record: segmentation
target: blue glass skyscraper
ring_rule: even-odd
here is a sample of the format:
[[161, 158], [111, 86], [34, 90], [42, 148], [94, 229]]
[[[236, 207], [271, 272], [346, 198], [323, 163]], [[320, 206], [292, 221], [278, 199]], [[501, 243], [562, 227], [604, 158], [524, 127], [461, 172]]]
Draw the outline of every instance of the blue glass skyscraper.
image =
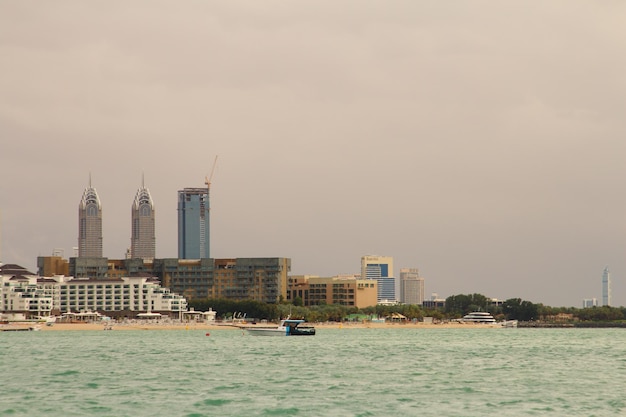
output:
[[210, 242], [209, 199], [208, 188], [187, 188], [178, 191], [178, 258], [183, 259], [193, 259], [210, 258]]

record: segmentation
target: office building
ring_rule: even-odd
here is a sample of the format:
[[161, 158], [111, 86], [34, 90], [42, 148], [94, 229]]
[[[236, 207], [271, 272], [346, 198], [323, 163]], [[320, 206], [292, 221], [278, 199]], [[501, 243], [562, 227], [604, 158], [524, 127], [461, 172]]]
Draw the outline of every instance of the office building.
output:
[[89, 182], [89, 187], [84, 190], [79, 206], [79, 226], [78, 249], [78, 257], [102, 257], [103, 251], [102, 224], [102, 207], [96, 189], [91, 186], [91, 176]]
[[[175, 293], [183, 295], [187, 299], [210, 298], [222, 298], [240, 300], [252, 300], [269, 303], [276, 303], [287, 298], [287, 281], [292, 261], [288, 258], [249, 258], [215, 259], [210, 258], [194, 259], [185, 259], [171, 258], [146, 261], [140, 258], [128, 259], [86, 258], [69, 258], [69, 273], [76, 278], [107, 279], [121, 279], [125, 277], [154, 277], [160, 280], [161, 284]], [[47, 257], [39, 257], [40, 273], [45, 271], [47, 276], [60, 275], [53, 267], [44, 268], [50, 265], [62, 265], [62, 262], [53, 261]]]
[[603, 271], [602, 280], [602, 306], [611, 306], [611, 285], [610, 272], [607, 265]]
[[70, 275], [69, 270], [69, 261], [60, 256], [54, 254], [51, 256], [41, 256], [37, 257], [37, 264], [38, 270], [37, 272], [39, 276], [45, 276], [49, 277], [55, 275]]
[[424, 301], [424, 279], [419, 274], [419, 269], [415, 268], [402, 268], [399, 273], [400, 287], [400, 302], [406, 304], [414, 304], [421, 305]]
[[142, 179], [142, 185], [137, 192], [131, 208], [131, 240], [130, 257], [143, 259], [147, 261], [154, 259], [155, 255], [156, 240], [155, 235], [155, 211], [153, 202], [149, 190], [145, 187]]
[[[71, 257], [69, 260], [69, 276], [77, 278], [108, 278], [108, 258], [102, 257]], [[39, 263], [39, 257], [38, 259], [38, 265]]]
[[210, 257], [210, 249], [209, 188], [186, 188], [178, 192], [178, 258], [183, 259], [201, 259]]
[[287, 258], [248, 258], [212, 259], [206, 258], [189, 260], [173, 258], [169, 259], [155, 259], [151, 273], [161, 280], [162, 284], [177, 293], [184, 295], [187, 299], [210, 298], [222, 298], [236, 300], [251, 300], [268, 303], [277, 303], [287, 298], [287, 281], [291, 266], [291, 260]]
[[396, 302], [396, 294], [395, 281], [393, 266], [393, 258], [386, 256], [375, 256], [370, 255], [361, 257], [361, 279], [372, 279], [377, 281], [378, 285], [378, 302]]

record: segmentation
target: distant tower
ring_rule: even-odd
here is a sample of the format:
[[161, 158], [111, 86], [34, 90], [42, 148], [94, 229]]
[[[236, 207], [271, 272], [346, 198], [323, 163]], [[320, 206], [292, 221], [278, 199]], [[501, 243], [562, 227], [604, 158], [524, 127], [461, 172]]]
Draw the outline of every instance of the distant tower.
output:
[[187, 188], [178, 191], [178, 257], [181, 259], [195, 259], [210, 258], [210, 196], [211, 182], [215, 169], [217, 161], [216, 155], [211, 171], [210, 176], [205, 177], [205, 182], [206, 188]]
[[603, 271], [602, 280], [602, 306], [611, 306], [611, 287], [610, 272], [607, 265]]
[[406, 304], [413, 304], [422, 305], [424, 300], [424, 279], [419, 274], [419, 269], [415, 268], [402, 268], [399, 275], [400, 283], [400, 302]]
[[90, 174], [89, 181], [89, 187], [85, 189], [79, 205], [79, 226], [78, 249], [78, 257], [96, 257], [101, 258], [103, 253], [102, 244], [102, 207], [96, 190], [92, 187]]
[[155, 211], [153, 202], [149, 191], [144, 185], [144, 180], [142, 175], [142, 184], [136, 194], [131, 210], [132, 224], [130, 258], [141, 258], [145, 260], [153, 260], [155, 257], [155, 247], [156, 243], [155, 232]]
[[208, 188], [186, 188], [178, 191], [178, 257], [181, 259], [192, 259], [209, 258], [210, 250], [209, 246], [210, 242], [209, 231], [210, 233]]

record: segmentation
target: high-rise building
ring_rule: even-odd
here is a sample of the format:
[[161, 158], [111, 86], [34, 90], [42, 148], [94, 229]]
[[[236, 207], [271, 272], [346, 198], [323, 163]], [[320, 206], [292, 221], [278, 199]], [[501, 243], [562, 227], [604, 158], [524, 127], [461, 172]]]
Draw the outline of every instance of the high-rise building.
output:
[[608, 266], [603, 270], [602, 281], [602, 306], [611, 306], [611, 287], [610, 272]]
[[155, 232], [155, 211], [153, 201], [147, 187], [146, 189], [142, 178], [142, 185], [137, 192], [132, 206], [131, 213], [132, 222], [130, 258], [141, 258], [145, 260], [151, 260], [155, 258], [155, 247], [156, 243]]
[[419, 269], [415, 268], [402, 268], [399, 275], [400, 283], [400, 302], [406, 304], [416, 304], [421, 305], [424, 300], [424, 279], [419, 274]]
[[102, 257], [103, 252], [102, 245], [102, 207], [96, 189], [92, 187], [90, 175], [89, 183], [89, 187], [84, 190], [79, 206], [79, 226], [78, 249], [78, 257]]
[[361, 257], [361, 279], [375, 279], [378, 283], [378, 301], [395, 301], [396, 299], [395, 279], [393, 269], [393, 258], [385, 256], [373, 256], [370, 255]]
[[178, 258], [183, 259], [201, 259], [210, 257], [210, 238], [209, 199], [208, 188], [186, 188], [178, 192]]

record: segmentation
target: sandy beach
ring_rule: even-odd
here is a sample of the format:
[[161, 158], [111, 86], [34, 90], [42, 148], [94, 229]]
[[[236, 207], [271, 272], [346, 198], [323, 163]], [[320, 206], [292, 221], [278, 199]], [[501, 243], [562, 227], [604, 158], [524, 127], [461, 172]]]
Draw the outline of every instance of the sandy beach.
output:
[[[460, 323], [426, 324], [424, 323], [311, 323], [317, 329], [346, 329], [344, 330], [369, 328], [380, 329], [397, 329], [401, 328], [408, 329], [474, 328], [498, 328], [502, 327], [498, 325]], [[146, 323], [135, 322], [131, 323], [113, 323], [110, 329], [115, 331], [134, 330], [203, 330], [207, 331], [212, 330], [240, 330], [248, 326], [251, 327], [256, 326], [251, 324], [244, 324], [235, 326], [227, 324], [185, 323]], [[105, 326], [103, 323], [56, 323], [51, 326], [41, 325], [41, 331], [85, 331], [104, 330]]]

